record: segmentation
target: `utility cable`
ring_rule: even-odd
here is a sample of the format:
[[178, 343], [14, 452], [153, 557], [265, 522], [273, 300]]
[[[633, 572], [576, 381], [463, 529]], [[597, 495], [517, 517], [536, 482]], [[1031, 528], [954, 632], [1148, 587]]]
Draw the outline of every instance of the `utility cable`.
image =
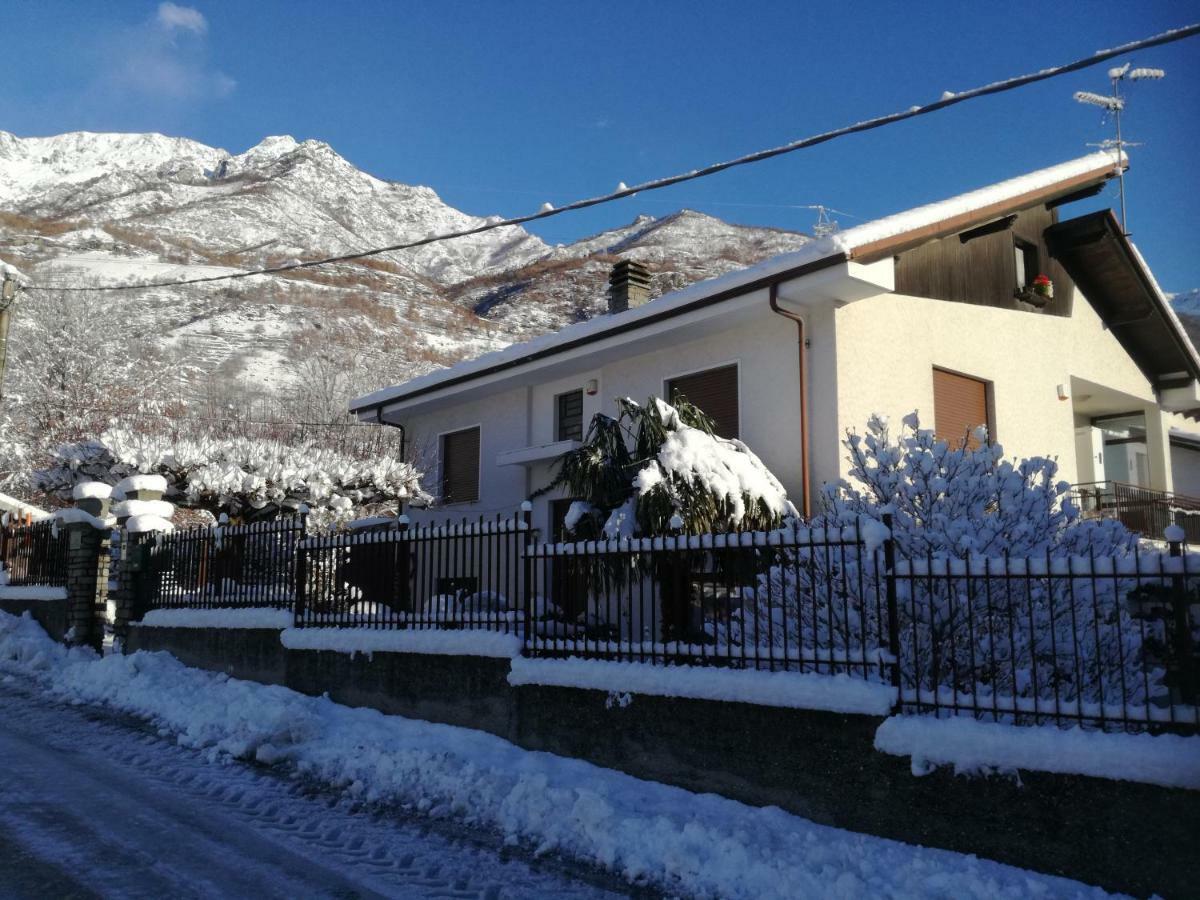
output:
[[218, 282], [293, 271], [361, 259], [385, 253], [412, 249], [447, 240], [476, 235], [497, 229], [536, 221], [710, 176], [728, 169], [762, 161], [824, 143], [848, 135], [867, 131], [932, 113], [977, 98], [1009, 91], [1097, 65], [1121, 55], [1182, 40], [1200, 34], [1200, 23], [1171, 30], [1095, 53], [1069, 63], [1010, 78], [956, 93], [947, 91], [938, 101], [877, 117], [687, 172], [652, 180], [629, 187], [622, 184], [617, 191], [555, 207], [546, 205], [536, 213], [486, 222], [474, 227], [352, 253], [240, 272], [160, 282], [82, 287], [34, 286], [49, 290], [78, 292], [139, 290]]

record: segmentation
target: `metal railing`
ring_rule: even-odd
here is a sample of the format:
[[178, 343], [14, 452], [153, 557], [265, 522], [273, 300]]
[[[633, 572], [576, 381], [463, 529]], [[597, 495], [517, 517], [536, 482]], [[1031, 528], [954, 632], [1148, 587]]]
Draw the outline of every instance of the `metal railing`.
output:
[[305, 515], [242, 525], [220, 525], [135, 537], [128, 549], [137, 576], [138, 609], [143, 612], [159, 608], [229, 608], [270, 607], [290, 610], [294, 603], [296, 545], [307, 535]]
[[968, 714], [982, 719], [1019, 724], [1079, 724], [1106, 729], [1154, 729], [1194, 731], [1200, 728], [1194, 613], [1200, 600], [1200, 554], [1184, 554], [1176, 543], [1169, 554], [1149, 553], [1126, 558], [900, 559], [887, 579], [897, 607], [900, 651], [901, 703], [906, 711]]
[[0, 529], [0, 559], [3, 563], [7, 584], [15, 586], [65, 586], [67, 582], [68, 536], [65, 528], [59, 528], [55, 520], [45, 520], [29, 524], [9, 524]]
[[525, 641], [528, 656], [579, 656], [615, 660], [854, 675], [888, 682], [892, 659], [880, 557], [867, 548], [858, 530], [787, 527], [776, 531], [668, 536], [540, 545], [534, 552], [536, 605]]
[[1200, 543], [1200, 498], [1192, 497], [1116, 481], [1103, 481], [1072, 485], [1072, 500], [1085, 517], [1114, 518], [1131, 530], [1154, 539], [1161, 538], [1166, 528], [1173, 524], [1183, 527], [1188, 543]]
[[410, 526], [405, 518], [384, 527], [307, 538], [298, 545], [296, 627], [349, 627], [440, 629], [480, 629], [517, 634], [522, 628], [526, 615], [525, 547], [533, 536], [527, 510], [515, 517]]
[[1113, 557], [948, 559], [907, 557], [879, 525], [833, 529], [790, 526], [774, 531], [539, 544], [527, 509], [512, 517], [413, 526], [401, 520], [343, 533], [307, 536], [304, 519], [149, 536], [140, 549], [147, 608], [253, 606], [293, 608], [297, 627], [480, 630], [522, 635], [525, 655], [830, 674], [891, 685], [900, 712], [963, 715], [1016, 724], [1075, 724], [1104, 729], [1200, 731], [1200, 632], [1200, 557], [1174, 542], [1168, 551]]

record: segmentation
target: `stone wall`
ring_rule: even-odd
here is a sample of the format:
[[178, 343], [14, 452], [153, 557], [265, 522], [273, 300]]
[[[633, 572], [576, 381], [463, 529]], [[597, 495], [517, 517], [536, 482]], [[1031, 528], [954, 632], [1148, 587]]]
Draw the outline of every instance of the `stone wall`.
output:
[[53, 600], [28, 600], [0, 597], [0, 611], [19, 617], [26, 612], [54, 639], [61, 642], [66, 640], [66, 635], [70, 627], [70, 613], [69, 602], [66, 597]]

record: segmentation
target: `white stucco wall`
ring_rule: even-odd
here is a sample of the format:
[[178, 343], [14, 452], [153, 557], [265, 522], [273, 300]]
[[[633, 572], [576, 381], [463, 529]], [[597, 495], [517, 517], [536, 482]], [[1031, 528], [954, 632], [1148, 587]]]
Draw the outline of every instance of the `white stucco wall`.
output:
[[[917, 409], [926, 428], [934, 426], [933, 367], [944, 368], [991, 382], [995, 436], [1009, 456], [1056, 455], [1063, 480], [1076, 481], [1076, 402], [1072, 395], [1072, 375], [1124, 394], [1123, 402], [1145, 410], [1152, 445], [1158, 432], [1157, 456], [1152, 477], [1156, 486], [1169, 482], [1162, 446], [1163, 421], [1148, 381], [1085, 300], [1077, 294], [1070, 319], [899, 295], [882, 295], [838, 309], [834, 317], [837, 352], [831, 373], [828, 366], [813, 378], [815, 391], [820, 381], [836, 380], [837, 429], [821, 418], [812, 438], [821, 445], [820, 468], [813, 471], [815, 482], [845, 476], [847, 465], [839, 452], [835, 468], [828, 462], [844, 428], [861, 431], [873, 411], [889, 415], [898, 428], [900, 417]], [[1059, 400], [1058, 385], [1063, 385], [1069, 399]]]
[[[440, 479], [437, 458], [440, 434], [482, 423], [480, 500], [473, 504], [457, 504], [411, 513], [415, 521], [514, 511], [523, 499], [552, 479], [552, 463], [496, 466], [496, 457], [501, 452], [551, 443], [556, 440], [556, 397], [565, 392], [584, 388], [591, 378], [599, 383], [594, 396], [584, 395], [584, 428], [596, 412], [617, 413], [616, 398], [630, 397], [639, 402], [664, 394], [665, 381], [678, 375], [734, 363], [739, 367], [739, 413], [741, 437], [777, 475], [799, 505], [802, 481], [799, 446], [799, 402], [797, 332], [795, 324], [771, 312], [764, 291], [760, 303], [738, 328], [705, 338], [663, 346], [656, 351], [637, 354], [610, 365], [580, 369], [574, 374], [507, 391], [475, 402], [441, 402], [435, 411], [402, 418], [426, 475], [426, 488], [436, 494]], [[548, 496], [535, 500], [534, 521], [537, 527], [548, 530]]]

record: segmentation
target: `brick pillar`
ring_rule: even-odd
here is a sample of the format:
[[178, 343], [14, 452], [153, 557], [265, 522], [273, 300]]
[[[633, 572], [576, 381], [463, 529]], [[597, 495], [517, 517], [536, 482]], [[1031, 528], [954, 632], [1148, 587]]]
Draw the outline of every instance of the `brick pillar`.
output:
[[138, 618], [139, 612], [137, 608], [138, 600], [139, 576], [144, 560], [144, 535], [131, 533], [121, 528], [118, 561], [114, 579], [113, 601], [115, 609], [114, 624], [114, 648], [120, 650], [128, 633], [130, 623]]
[[65, 527], [68, 541], [67, 568], [67, 586], [70, 643], [90, 646], [98, 652], [102, 651], [104, 613], [107, 602], [109, 563], [109, 534], [107, 528], [98, 528], [87, 522], [74, 522], [61, 527]]

